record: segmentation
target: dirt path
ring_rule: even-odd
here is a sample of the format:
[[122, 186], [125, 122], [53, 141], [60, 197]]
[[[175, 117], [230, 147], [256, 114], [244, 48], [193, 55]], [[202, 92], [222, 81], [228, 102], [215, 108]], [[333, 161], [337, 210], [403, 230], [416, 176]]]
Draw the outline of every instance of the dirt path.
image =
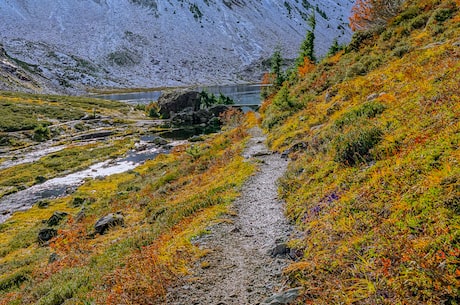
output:
[[[175, 305], [194, 304], [205, 305], [210, 304], [219, 305], [270, 304], [263, 301], [284, 288], [281, 272], [288, 262], [287, 256], [283, 254], [284, 248], [279, 246], [277, 250], [281, 252], [277, 258], [270, 254], [281, 242], [287, 240], [291, 230], [283, 215], [283, 203], [277, 199], [277, 188], [276, 181], [285, 171], [287, 162], [275, 154], [270, 154], [264, 144], [265, 138], [259, 128], [253, 128], [251, 132], [252, 137], [244, 154], [245, 158], [253, 157], [260, 160], [260, 170], [244, 184], [241, 197], [234, 202], [235, 216], [230, 216], [231, 221], [221, 223], [210, 228], [211, 233], [195, 241], [201, 248], [210, 250], [209, 254], [196, 263], [194, 273], [189, 276], [178, 286], [171, 289], [167, 297], [167, 304]], [[269, 303], [273, 304], [286, 304], [284, 303]]]

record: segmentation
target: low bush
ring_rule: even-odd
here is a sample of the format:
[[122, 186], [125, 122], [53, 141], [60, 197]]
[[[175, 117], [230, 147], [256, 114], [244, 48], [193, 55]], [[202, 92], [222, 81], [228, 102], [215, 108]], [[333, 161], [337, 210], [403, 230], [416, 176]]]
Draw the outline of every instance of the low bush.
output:
[[407, 45], [401, 45], [403, 46], [396, 47], [392, 52], [392, 56], [398, 57], [401, 58], [404, 54], [408, 53], [411, 49], [411, 47]]
[[351, 110], [345, 113], [338, 119], [334, 123], [335, 126], [340, 129], [348, 125], [356, 122], [358, 118], [373, 118], [380, 114], [384, 112], [386, 108], [386, 106], [376, 101], [370, 101], [372, 102], [367, 102], [363, 104], [357, 108]]
[[34, 132], [33, 139], [38, 142], [42, 142], [47, 140], [50, 139], [51, 135], [50, 129], [46, 126], [44, 125], [40, 125], [34, 128]]
[[334, 160], [343, 164], [352, 166], [356, 164], [372, 160], [372, 156], [370, 154], [371, 149], [377, 144], [379, 143], [382, 138], [383, 132], [378, 127], [366, 127], [359, 129], [355, 129], [337, 137], [334, 142], [336, 155]]

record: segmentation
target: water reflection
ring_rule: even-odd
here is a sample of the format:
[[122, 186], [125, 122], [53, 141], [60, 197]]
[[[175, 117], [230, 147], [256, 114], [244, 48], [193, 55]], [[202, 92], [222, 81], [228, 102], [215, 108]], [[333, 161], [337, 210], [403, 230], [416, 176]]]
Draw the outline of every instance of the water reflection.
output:
[[[236, 85], [214, 86], [206, 86], [195, 88], [193, 89], [200, 91], [204, 90], [210, 93], [217, 95], [221, 93], [224, 95], [228, 96], [234, 100], [236, 105], [260, 105], [261, 101], [260, 92], [263, 85], [257, 84], [248, 84], [244, 85]], [[147, 104], [158, 99], [162, 92], [160, 91], [146, 91], [144, 92], [139, 92], [123, 93], [100, 95], [94, 96], [97, 98], [121, 101], [134, 105], [139, 104]]]

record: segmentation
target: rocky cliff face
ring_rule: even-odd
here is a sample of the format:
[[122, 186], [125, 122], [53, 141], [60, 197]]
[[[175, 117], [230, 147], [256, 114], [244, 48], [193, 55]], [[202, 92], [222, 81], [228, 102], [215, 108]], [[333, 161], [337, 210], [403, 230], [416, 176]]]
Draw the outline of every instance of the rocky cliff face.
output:
[[0, 90], [12, 90], [28, 92], [34, 92], [51, 93], [60, 91], [60, 88], [55, 87], [47, 80], [40, 75], [40, 70], [37, 66], [31, 65], [16, 59], [11, 58], [0, 43]]
[[281, 46], [286, 57], [294, 58], [308, 28], [306, 21], [310, 13], [315, 12], [317, 20], [316, 43], [318, 54], [324, 54], [335, 38], [342, 42], [347, 41], [351, 35], [346, 22], [353, 1], [347, 0], [288, 0], [284, 1], [272, 0], [85, 0], [76, 1], [55, 0], [11, 0], [0, 2], [0, 38], [8, 54], [14, 58], [39, 68], [40, 74], [54, 85], [63, 88], [84, 89], [88, 87], [146, 87], [239, 82], [258, 80], [264, 62], [271, 54], [276, 46]]

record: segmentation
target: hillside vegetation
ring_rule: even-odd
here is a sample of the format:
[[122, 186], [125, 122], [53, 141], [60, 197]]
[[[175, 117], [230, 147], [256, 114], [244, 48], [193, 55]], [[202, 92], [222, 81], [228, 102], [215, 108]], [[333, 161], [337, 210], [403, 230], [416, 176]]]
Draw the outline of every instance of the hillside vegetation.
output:
[[[224, 132], [210, 136], [201, 143], [177, 147], [170, 154], [162, 155], [129, 172], [88, 181], [70, 196], [50, 201], [46, 205], [38, 204], [27, 211], [15, 213], [12, 218], [0, 226], [0, 304], [163, 304], [166, 288], [181, 275], [187, 273], [187, 264], [207, 254], [191, 244], [192, 238], [206, 232], [206, 227], [219, 216], [229, 212], [228, 205], [238, 194], [239, 188], [255, 169], [254, 163], [244, 161], [241, 152], [248, 136], [246, 129], [257, 121], [252, 114], [245, 121], [241, 115], [227, 117], [227, 126]], [[96, 232], [95, 225], [98, 219], [111, 213], [124, 218], [123, 225], [114, 227], [104, 232]], [[44, 229], [55, 230], [56, 236], [49, 241], [43, 242], [37, 236]], [[52, 218], [52, 215], [68, 213], [61, 221]]]
[[292, 161], [280, 185], [280, 191], [287, 203], [287, 214], [305, 234], [292, 242], [292, 246], [303, 250], [303, 258], [285, 270], [293, 286], [304, 286], [304, 292], [300, 304], [460, 304], [460, 298], [460, 18], [460, 1], [410, 0], [403, 5], [401, 13], [390, 19], [385, 26], [373, 26], [355, 33], [351, 42], [345, 49], [314, 64], [307, 62], [291, 75], [281, 88], [267, 99], [263, 106], [263, 125], [269, 134], [269, 144], [277, 151], [288, 153]]
[[[108, 157], [115, 157], [125, 154], [128, 150], [133, 148], [135, 137], [130, 135], [143, 131], [140, 127], [135, 125], [135, 120], [144, 119], [143, 113], [124, 103], [80, 97], [60, 96], [18, 93], [0, 91], [0, 151], [2, 155], [0, 159], [0, 198], [7, 194], [13, 193], [70, 171], [76, 172]], [[28, 153], [59, 145], [63, 145], [61, 149], [32, 163], [15, 163]], [[111, 135], [91, 142], [71, 141], [75, 139], [104, 131]], [[16, 165], [3, 167], [3, 162], [9, 162]]]

